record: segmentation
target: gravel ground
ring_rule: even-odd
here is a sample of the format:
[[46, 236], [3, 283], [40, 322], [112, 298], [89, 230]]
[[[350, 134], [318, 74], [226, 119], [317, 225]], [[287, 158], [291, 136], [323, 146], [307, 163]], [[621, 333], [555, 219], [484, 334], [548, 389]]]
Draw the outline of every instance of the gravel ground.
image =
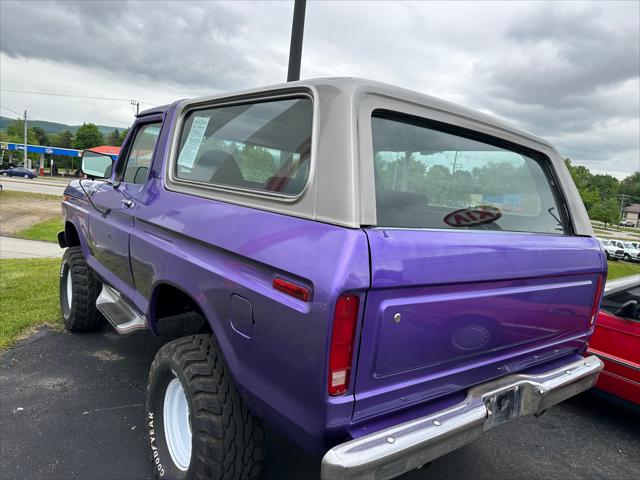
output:
[[[16, 232], [30, 227], [35, 224], [49, 219], [61, 216], [61, 199], [54, 199], [32, 198], [24, 194], [11, 194], [13, 195], [0, 194], [0, 230], [2, 235], [12, 235]], [[4, 182], [4, 186], [6, 189], [6, 182]]]
[[[92, 334], [74, 335], [45, 328], [0, 356], [0, 478], [5, 479], [126, 479], [137, 480], [153, 478], [148, 462], [144, 426], [144, 393], [148, 368], [156, 351], [165, 342], [144, 332], [121, 337], [109, 330]], [[430, 466], [403, 476], [404, 480], [433, 479], [525, 479], [534, 478], [557, 479], [640, 479], [640, 413], [608, 398], [587, 393], [553, 408], [540, 418], [522, 418], [489, 432], [480, 440], [435, 461]], [[263, 479], [318, 479], [320, 458], [306, 453], [275, 432], [267, 429], [267, 458]]]

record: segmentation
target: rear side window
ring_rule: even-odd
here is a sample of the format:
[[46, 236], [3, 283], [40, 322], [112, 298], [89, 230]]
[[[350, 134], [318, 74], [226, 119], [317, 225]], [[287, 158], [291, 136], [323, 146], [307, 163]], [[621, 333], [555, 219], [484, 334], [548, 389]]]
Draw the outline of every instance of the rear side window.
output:
[[305, 97], [219, 107], [194, 111], [187, 113], [180, 139], [175, 175], [180, 179], [207, 184], [292, 195], [298, 194], [303, 190], [309, 175], [312, 127], [312, 101]]
[[416, 228], [430, 228], [498, 230], [545, 233], [561, 233], [565, 231], [561, 213], [549, 179], [541, 163], [543, 159], [538, 160], [521, 153], [480, 141], [439, 130], [433, 127], [383, 113], [374, 112], [372, 123], [376, 192], [377, 226]]

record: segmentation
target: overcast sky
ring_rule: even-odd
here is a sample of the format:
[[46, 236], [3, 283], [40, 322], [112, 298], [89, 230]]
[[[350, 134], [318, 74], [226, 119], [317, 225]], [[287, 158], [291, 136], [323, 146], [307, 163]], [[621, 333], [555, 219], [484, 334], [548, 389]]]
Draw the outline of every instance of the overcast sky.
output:
[[[640, 2], [442, 2], [385, 3], [310, 1], [307, 7], [301, 77], [340, 76], [365, 77], [414, 89], [498, 115], [552, 142], [564, 156], [595, 171], [609, 173], [621, 178], [640, 167]], [[10, 110], [28, 110], [29, 117], [72, 124], [87, 122], [126, 127], [134, 120], [129, 102], [35, 95], [6, 91], [19, 90], [144, 101], [143, 108], [183, 98], [246, 88], [285, 81], [293, 2], [126, 2], [122, 1], [46, 2], [1, 0], [0, 5], [0, 72], [2, 116], [16, 117]]]

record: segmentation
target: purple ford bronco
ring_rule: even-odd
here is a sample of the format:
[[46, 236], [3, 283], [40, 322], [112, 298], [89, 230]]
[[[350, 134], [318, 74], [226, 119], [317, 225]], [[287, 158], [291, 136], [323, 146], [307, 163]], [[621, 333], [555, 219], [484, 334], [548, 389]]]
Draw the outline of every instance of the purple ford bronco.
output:
[[93, 330], [107, 320], [120, 334], [142, 329], [179, 336], [159, 350], [150, 369], [147, 393], [147, 420], [151, 460], [157, 478], [235, 479], [256, 477], [263, 456], [263, 421], [306, 449], [323, 454], [322, 479], [385, 479], [400, 475], [479, 438], [483, 432], [518, 416], [535, 414], [593, 386], [603, 365], [596, 357], [582, 358], [598, 309], [607, 268], [604, 255], [562, 159], [548, 143], [486, 115], [415, 92], [359, 79], [318, 79], [175, 103], [139, 113], [115, 163], [107, 156], [85, 151], [81, 169], [90, 178], [72, 182], [63, 199], [65, 228], [58, 239], [65, 252], [60, 273], [60, 299], [66, 326], [71, 331]]

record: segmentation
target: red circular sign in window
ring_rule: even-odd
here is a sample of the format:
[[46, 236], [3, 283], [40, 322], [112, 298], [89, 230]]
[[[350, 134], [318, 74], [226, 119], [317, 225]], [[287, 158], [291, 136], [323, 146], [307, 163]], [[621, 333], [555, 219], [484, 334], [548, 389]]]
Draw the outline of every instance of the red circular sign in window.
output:
[[456, 210], [446, 215], [443, 220], [446, 224], [452, 227], [468, 227], [491, 223], [492, 223], [499, 219], [502, 215], [501, 211], [497, 207], [489, 206], [479, 206], [474, 208], [464, 208]]

